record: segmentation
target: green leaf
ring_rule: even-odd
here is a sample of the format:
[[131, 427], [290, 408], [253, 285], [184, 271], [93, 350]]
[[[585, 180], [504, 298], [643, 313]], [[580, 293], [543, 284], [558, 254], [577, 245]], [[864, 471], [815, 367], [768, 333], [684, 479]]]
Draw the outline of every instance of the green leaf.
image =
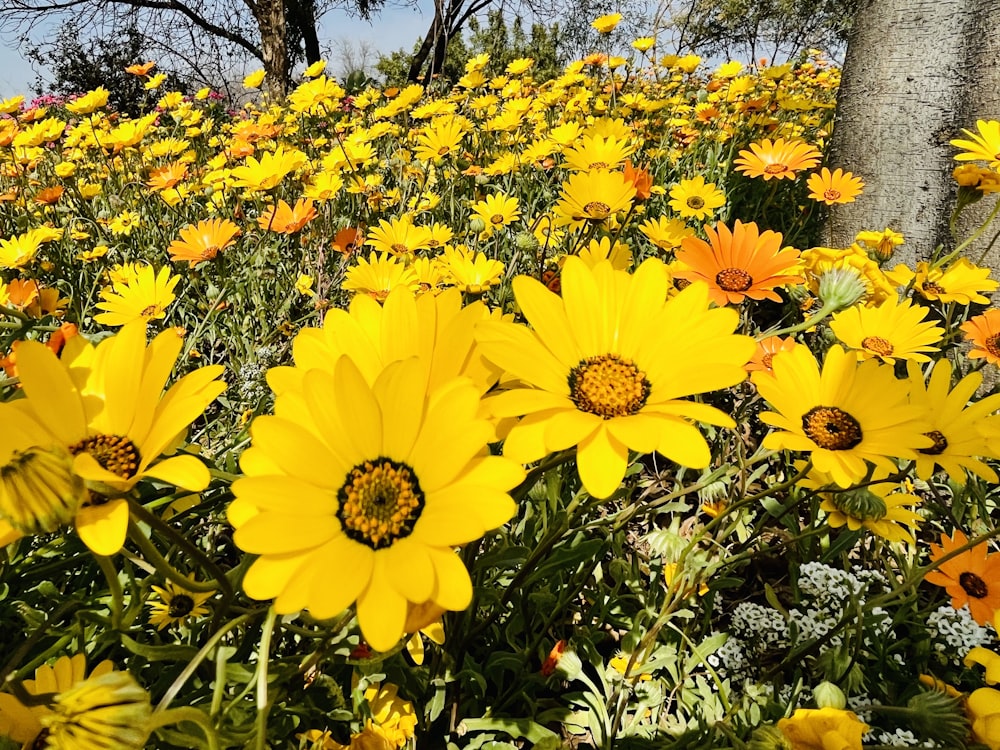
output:
[[546, 728], [529, 719], [481, 718], [483, 719], [466, 719], [461, 722], [468, 731], [500, 731], [516, 738], [523, 738], [536, 745], [547, 738], [553, 738], [558, 741], [558, 736], [553, 731]]

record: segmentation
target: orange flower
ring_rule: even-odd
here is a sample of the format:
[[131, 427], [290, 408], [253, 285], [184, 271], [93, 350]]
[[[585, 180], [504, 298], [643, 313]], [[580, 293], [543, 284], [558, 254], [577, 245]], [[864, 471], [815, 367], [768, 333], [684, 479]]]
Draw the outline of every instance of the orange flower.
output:
[[187, 176], [188, 170], [186, 164], [175, 162], [155, 169], [150, 173], [148, 182], [145, 184], [153, 190], [161, 191], [174, 187]]
[[644, 167], [634, 168], [630, 160], [626, 160], [624, 167], [624, 174], [625, 178], [636, 190], [636, 201], [645, 201], [650, 197], [653, 184], [653, 177]]
[[817, 201], [829, 205], [851, 203], [861, 194], [864, 186], [863, 181], [851, 173], [838, 168], [832, 174], [829, 169], [824, 167], [819, 173], [814, 173], [809, 176], [807, 184], [810, 190], [809, 197]]
[[227, 219], [201, 220], [197, 225], [188, 225], [180, 230], [180, 239], [173, 241], [168, 249], [172, 261], [187, 261], [192, 266], [201, 261], [213, 259], [222, 250], [233, 244], [235, 238], [240, 232], [239, 228]]
[[[926, 574], [925, 581], [943, 587], [952, 598], [952, 606], [957, 610], [968, 604], [973, 619], [982, 626], [991, 622], [1000, 608], [1000, 553], [988, 554], [986, 541], [940, 564], [937, 569]], [[931, 543], [931, 562], [936, 561], [968, 543], [968, 537], [960, 530], [956, 530], [951, 538], [942, 533], [940, 546]]]
[[559, 640], [555, 644], [542, 666], [540, 671], [543, 676], [549, 676], [553, 674], [566, 648], [567, 644], [565, 640]]
[[[52, 333], [45, 345], [51, 351], [58, 356], [68, 340], [78, 335], [78, 329], [76, 325], [71, 323], [63, 323], [60, 328]], [[12, 343], [9, 355], [0, 359], [0, 366], [8, 377], [12, 378], [17, 376], [16, 353], [18, 346], [23, 342], [19, 340]]]
[[759, 143], [751, 143], [749, 149], [740, 151], [740, 157], [735, 160], [736, 170], [750, 177], [761, 177], [765, 180], [776, 179], [794, 179], [798, 171], [814, 167], [820, 160], [821, 154], [814, 146], [801, 141], [786, 141], [780, 138], [772, 142], [769, 138]]
[[756, 223], [742, 224], [738, 219], [732, 232], [721, 221], [714, 232], [707, 224], [705, 230], [711, 245], [695, 237], [685, 237], [675, 258], [688, 268], [674, 272], [674, 276], [691, 282], [701, 280], [709, 285], [711, 298], [718, 305], [739, 304], [745, 299], [782, 301], [773, 288], [792, 283], [802, 283], [802, 277], [790, 272], [799, 258], [799, 251], [792, 248], [781, 249], [782, 234], [769, 230], [759, 233]]
[[156, 66], [156, 62], [149, 62], [142, 64], [137, 64], [126, 67], [125, 72], [138, 76], [145, 76]]
[[64, 192], [63, 186], [51, 186], [45, 188], [37, 193], [34, 198], [35, 202], [44, 205], [52, 205], [59, 201]]
[[1000, 309], [990, 309], [981, 315], [975, 316], [961, 326], [966, 338], [972, 342], [972, 349], [968, 354], [968, 358], [986, 358], [988, 362], [1000, 366]]
[[310, 221], [317, 216], [312, 199], [302, 198], [292, 208], [285, 200], [280, 200], [276, 206], [272, 205], [258, 219], [259, 226], [263, 229], [289, 235], [293, 234], [299, 231]]
[[349, 227], [338, 231], [334, 238], [332, 246], [334, 250], [345, 256], [351, 256], [364, 242], [365, 238], [360, 228]]
[[744, 368], [748, 371], [761, 371], [772, 372], [772, 361], [775, 354], [784, 351], [791, 351], [797, 343], [793, 337], [783, 338], [776, 336], [771, 336], [757, 342], [757, 350], [751, 360]]
[[37, 300], [39, 296], [40, 288], [36, 280], [32, 280], [14, 279], [7, 285], [6, 290], [10, 305], [22, 311]]

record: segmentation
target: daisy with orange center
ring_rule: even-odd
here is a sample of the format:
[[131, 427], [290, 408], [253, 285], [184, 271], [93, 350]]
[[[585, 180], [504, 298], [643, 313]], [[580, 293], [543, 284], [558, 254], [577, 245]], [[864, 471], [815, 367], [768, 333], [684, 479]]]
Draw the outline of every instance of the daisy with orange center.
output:
[[954, 157], [958, 161], [985, 161], [994, 169], [1000, 168], [1000, 121], [992, 120], [977, 120], [977, 134], [965, 129], [961, 130], [970, 140], [958, 139], [950, 141], [952, 145], [966, 150]]
[[290, 235], [298, 232], [317, 215], [313, 202], [310, 198], [302, 198], [293, 207], [283, 200], [279, 200], [278, 204], [270, 206], [258, 219], [258, 223], [261, 228], [283, 234]]
[[851, 173], [838, 168], [831, 173], [829, 169], [824, 167], [819, 173], [813, 173], [808, 179], [807, 184], [810, 190], [809, 198], [828, 205], [851, 203], [862, 193], [864, 185], [863, 181]]
[[[927, 582], [944, 587], [952, 599], [952, 606], [957, 610], [968, 604], [972, 618], [982, 626], [992, 621], [995, 615], [1000, 609], [1000, 553], [988, 554], [987, 544], [983, 542], [942, 563], [934, 570], [924, 575]], [[931, 562], [935, 562], [968, 543], [968, 537], [960, 530], [956, 529], [952, 537], [941, 534], [941, 545], [931, 544]]]
[[711, 244], [694, 237], [684, 238], [676, 258], [688, 268], [677, 272], [674, 276], [691, 282], [701, 280], [708, 284], [712, 300], [719, 305], [742, 303], [745, 299], [781, 301], [774, 289], [779, 286], [802, 283], [802, 277], [792, 271], [799, 258], [799, 251], [792, 248], [781, 249], [782, 234], [768, 230], [760, 233], [756, 223], [743, 224], [738, 219], [732, 232], [722, 223], [717, 224], [715, 230], [706, 225], [705, 230]]
[[757, 349], [751, 360], [746, 366], [746, 370], [750, 372], [759, 371], [772, 372], [773, 357], [780, 352], [793, 350], [797, 343], [793, 337], [782, 338], [777, 336], [770, 336], [757, 342]]
[[972, 348], [968, 354], [969, 359], [986, 358], [988, 362], [1000, 366], [1000, 309], [991, 309], [982, 314], [972, 318], [961, 326], [967, 340], [971, 342]]
[[233, 244], [236, 236], [240, 234], [239, 228], [227, 219], [202, 220], [196, 225], [188, 225], [180, 230], [180, 239], [173, 241], [168, 249], [172, 261], [187, 261], [192, 266], [199, 262], [215, 258], [218, 253]]
[[814, 146], [801, 141], [790, 141], [765, 139], [759, 143], [751, 143], [749, 149], [741, 150], [739, 158], [735, 159], [736, 170], [750, 177], [761, 177], [765, 180], [776, 179], [794, 179], [798, 171], [814, 167], [821, 160], [821, 154]]

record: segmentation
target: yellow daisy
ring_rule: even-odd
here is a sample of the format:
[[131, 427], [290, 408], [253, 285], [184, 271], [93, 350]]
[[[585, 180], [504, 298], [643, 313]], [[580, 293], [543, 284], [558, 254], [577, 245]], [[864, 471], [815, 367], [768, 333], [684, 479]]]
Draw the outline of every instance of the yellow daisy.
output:
[[571, 175], [568, 181], [563, 184], [560, 199], [555, 208], [556, 213], [563, 217], [566, 221], [574, 223], [583, 221], [602, 222], [620, 211], [626, 210], [631, 206], [636, 194], [635, 187], [627, 181], [622, 173], [603, 170], [594, 170], [587, 172], [578, 172]]
[[367, 259], [359, 257], [356, 265], [349, 269], [341, 286], [345, 290], [367, 294], [378, 300], [384, 300], [394, 288], [404, 287], [414, 291], [419, 290], [419, 282], [415, 273], [408, 267], [404, 261], [387, 253], [376, 253], [372, 251]]
[[958, 258], [946, 269], [931, 266], [927, 261], [918, 261], [913, 288], [925, 299], [947, 302], [956, 302], [963, 305], [975, 304], [989, 304], [989, 298], [983, 293], [993, 293], [1000, 285], [997, 281], [989, 278], [992, 270], [988, 267], [978, 267], [965, 258]]
[[210, 611], [204, 604], [213, 597], [213, 592], [197, 592], [188, 590], [171, 581], [167, 581], [164, 587], [154, 585], [150, 587], [157, 597], [146, 602], [150, 609], [149, 623], [159, 630], [175, 625], [179, 626], [186, 624], [189, 620], [207, 616]]
[[828, 351], [822, 369], [808, 348], [801, 346], [773, 355], [771, 373], [755, 372], [750, 376], [759, 392], [776, 411], [760, 414], [761, 421], [778, 429], [765, 437], [763, 445], [767, 449], [809, 452], [817, 471], [827, 474], [839, 487], [847, 487], [861, 480], [867, 474], [869, 462], [889, 472], [896, 468], [891, 458], [917, 459], [917, 450], [931, 446], [923, 407], [908, 403], [906, 386], [895, 378], [892, 368], [876, 360], [858, 362], [855, 355], [835, 345]]
[[[507, 492], [523, 479], [523, 471], [513, 463], [486, 450], [494, 428], [476, 415], [480, 399], [476, 387], [460, 378], [430, 389], [427, 368], [417, 357], [389, 364], [370, 386], [352, 359], [344, 356], [328, 371], [316, 369], [305, 372], [302, 391], [277, 396], [274, 416], [259, 417], [251, 426], [253, 445], [241, 462], [246, 476], [233, 483], [234, 495], [259, 511], [248, 518], [229, 516], [237, 528], [233, 539], [242, 550], [260, 556], [245, 574], [244, 589], [254, 599], [272, 599], [279, 614], [290, 614], [306, 608], [317, 619], [331, 618], [357, 602], [357, 617], [364, 638], [378, 651], [390, 650], [404, 634], [408, 605], [431, 602], [448, 610], [463, 610], [472, 600], [471, 580], [454, 547], [474, 541], [512, 516], [516, 507]], [[330, 576], [330, 570], [350, 571], [350, 575]]]
[[473, 204], [472, 209], [473, 216], [478, 217], [483, 223], [485, 227], [483, 234], [488, 237], [495, 231], [511, 224], [519, 220], [521, 215], [517, 198], [507, 196], [499, 192], [487, 196], [484, 200]]
[[566, 168], [572, 171], [588, 171], [598, 169], [613, 169], [618, 167], [635, 151], [635, 146], [627, 140], [619, 140], [613, 136], [605, 137], [597, 135], [585, 135], [580, 140], [579, 145], [564, 152]]
[[896, 298], [890, 297], [877, 307], [853, 306], [835, 314], [830, 323], [830, 328], [840, 341], [857, 353], [859, 359], [877, 358], [890, 364], [900, 359], [921, 362], [929, 361], [927, 354], [938, 351], [936, 345], [944, 335], [944, 330], [933, 321], [925, 321], [928, 309], [914, 304], [908, 299], [901, 302]]
[[950, 142], [953, 146], [966, 150], [955, 156], [955, 160], [962, 161], [978, 160], [987, 162], [992, 169], [1000, 169], [1000, 121], [992, 120], [976, 120], [977, 134], [963, 128], [962, 132], [970, 139], [957, 139]]
[[169, 267], [164, 266], [157, 273], [152, 265], [145, 265], [140, 268], [133, 279], [122, 283], [113, 283], [110, 289], [105, 288], [101, 292], [102, 301], [95, 306], [99, 309], [106, 311], [95, 316], [94, 320], [100, 324], [110, 326], [122, 326], [139, 321], [146, 323], [156, 320], [162, 320], [166, 314], [166, 308], [176, 299], [173, 291], [182, 277], [175, 275], [171, 275]]
[[916, 473], [919, 478], [927, 480], [939, 469], [945, 471], [954, 482], [966, 482], [966, 470], [996, 484], [998, 474], [979, 457], [997, 457], [997, 451], [990, 448], [992, 440], [989, 431], [993, 423], [989, 418], [1000, 406], [1000, 394], [995, 394], [971, 403], [983, 380], [983, 373], [976, 371], [965, 376], [952, 388], [952, 365], [948, 359], [941, 359], [935, 363], [926, 380], [920, 366], [912, 362], [908, 363], [909, 401], [925, 410], [929, 429], [926, 434], [933, 442], [932, 446], [919, 449], [916, 461]]
[[500, 283], [505, 269], [502, 262], [489, 258], [481, 252], [474, 252], [465, 248], [456, 248], [446, 247], [440, 260], [446, 271], [445, 283], [451, 285], [468, 294], [482, 294], [492, 287]]
[[706, 183], [703, 176], [698, 175], [693, 178], [680, 180], [680, 183], [671, 188], [669, 193], [671, 198], [669, 205], [680, 216], [684, 218], [706, 219], [714, 214], [715, 210], [725, 204], [726, 200], [724, 192], [716, 188], [715, 183]]
[[72, 522], [83, 541], [97, 554], [114, 555], [124, 543], [129, 514], [125, 495], [142, 479], [148, 477], [192, 491], [202, 491], [210, 481], [208, 470], [195, 456], [184, 454], [159, 460], [176, 450], [186, 429], [225, 388], [218, 365], [203, 367], [185, 376], [164, 393], [165, 384], [183, 344], [179, 329], [164, 330], [147, 347], [144, 323], [134, 323], [94, 347], [78, 336], [68, 341], [61, 360], [42, 344], [26, 340], [19, 346], [17, 364], [26, 399], [0, 405], [0, 418], [5, 426], [0, 444], [0, 542], [5, 544], [24, 535], [50, 532]]
[[568, 257], [562, 271], [562, 297], [558, 297], [533, 278], [521, 276], [513, 281], [514, 296], [533, 329], [506, 321], [483, 321], [478, 336], [485, 355], [522, 384], [490, 398], [491, 408], [497, 416], [526, 416], [508, 433], [503, 452], [524, 464], [538, 460], [550, 453], [576, 446], [578, 472], [587, 491], [595, 497], [608, 498], [620, 485], [626, 471], [629, 448], [644, 453], [656, 451], [685, 466], [704, 468], [710, 460], [709, 448], [693, 421], [733, 427], [730, 416], [686, 397], [736, 384], [745, 378], [743, 366], [752, 356], [756, 344], [748, 337], [733, 334], [740, 316], [733, 310], [709, 309], [708, 290], [704, 284], [694, 284], [668, 301], [669, 273], [659, 259], [648, 259], [631, 275], [603, 261], [590, 268], [578, 257]]

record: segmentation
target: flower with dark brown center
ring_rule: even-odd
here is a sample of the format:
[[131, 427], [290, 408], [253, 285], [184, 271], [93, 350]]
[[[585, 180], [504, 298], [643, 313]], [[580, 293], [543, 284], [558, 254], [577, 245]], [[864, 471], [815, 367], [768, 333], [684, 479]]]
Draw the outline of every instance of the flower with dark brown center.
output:
[[867, 336], [860, 342], [863, 348], [880, 356], [890, 357], [894, 350], [893, 345], [885, 338], [878, 336]]
[[821, 448], [829, 450], [848, 450], [854, 448], [862, 442], [863, 436], [861, 426], [857, 420], [848, 413], [836, 407], [828, 406], [816, 406], [805, 413], [802, 418], [802, 424], [805, 434]]
[[411, 534], [423, 510], [425, 499], [417, 479], [410, 466], [384, 457], [356, 465], [350, 472], [345, 483], [338, 492], [339, 505], [336, 514], [347, 536], [375, 550], [386, 548]]
[[610, 207], [608, 204], [598, 201], [592, 201], [583, 206], [589, 220], [602, 220], [607, 219], [610, 214]]
[[705, 200], [700, 196], [695, 195], [687, 198], [686, 203], [687, 206], [695, 210], [703, 208], [705, 205]]
[[982, 599], [987, 597], [989, 593], [989, 588], [985, 581], [979, 576], [974, 573], [966, 571], [959, 576], [959, 582], [962, 588], [968, 595], [977, 599]]
[[100, 434], [88, 437], [70, 447], [70, 453], [77, 455], [81, 453], [88, 453], [106, 470], [125, 479], [129, 479], [137, 474], [140, 461], [140, 457], [138, 449], [130, 439], [124, 436]]
[[945, 436], [940, 431], [935, 430], [923, 434], [932, 439], [933, 445], [927, 448], [918, 449], [919, 452], [926, 455], [940, 455], [948, 448], [948, 442]]

